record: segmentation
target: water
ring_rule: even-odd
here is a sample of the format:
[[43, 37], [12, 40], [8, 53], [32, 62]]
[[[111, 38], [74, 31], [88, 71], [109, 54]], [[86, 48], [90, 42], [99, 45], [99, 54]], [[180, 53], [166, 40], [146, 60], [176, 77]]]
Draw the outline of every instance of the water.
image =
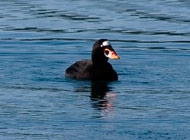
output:
[[[13, 0], [0, 0], [0, 100], [0, 139], [23, 139], [58, 140], [63, 139], [72, 140], [85, 139], [104, 140], [127, 139], [131, 140], [144, 139], [155, 140], [171, 139], [184, 140], [190, 137], [190, 66], [190, 12], [188, 0], [156, 0], [152, 1], [146, 0], [127, 1], [117, 0], [92, 1], [88, 0], [73, 1], [69, 0], [60, 1], [42, 0]], [[117, 52], [121, 59], [117, 61], [109, 60], [119, 75], [119, 81], [107, 83], [92, 83], [89, 81], [77, 81], [68, 79], [64, 77], [64, 71], [69, 65], [78, 60], [85, 58], [90, 58], [92, 46], [95, 40], [102, 38], [108, 38]]]

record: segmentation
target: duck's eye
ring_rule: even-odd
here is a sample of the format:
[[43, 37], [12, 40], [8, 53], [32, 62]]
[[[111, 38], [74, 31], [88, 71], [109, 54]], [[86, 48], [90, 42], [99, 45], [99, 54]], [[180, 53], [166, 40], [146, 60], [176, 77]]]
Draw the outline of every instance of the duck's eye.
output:
[[105, 55], [108, 55], [110, 53], [108, 52], [110, 51], [106, 50], [104, 51]]

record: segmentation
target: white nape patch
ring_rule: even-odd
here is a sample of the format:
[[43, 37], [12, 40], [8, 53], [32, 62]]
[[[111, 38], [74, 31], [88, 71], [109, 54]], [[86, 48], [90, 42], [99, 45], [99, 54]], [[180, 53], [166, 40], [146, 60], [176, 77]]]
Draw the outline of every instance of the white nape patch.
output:
[[111, 45], [109, 41], [104, 41], [101, 46], [102, 47]]

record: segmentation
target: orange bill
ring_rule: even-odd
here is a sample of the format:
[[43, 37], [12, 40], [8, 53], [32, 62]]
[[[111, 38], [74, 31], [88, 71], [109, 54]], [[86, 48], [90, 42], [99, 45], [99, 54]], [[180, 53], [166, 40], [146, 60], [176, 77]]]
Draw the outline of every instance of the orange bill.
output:
[[120, 58], [114, 50], [111, 50], [107, 48], [104, 50], [104, 55], [109, 58], [112, 59], [116, 59], [116, 60], [120, 59]]

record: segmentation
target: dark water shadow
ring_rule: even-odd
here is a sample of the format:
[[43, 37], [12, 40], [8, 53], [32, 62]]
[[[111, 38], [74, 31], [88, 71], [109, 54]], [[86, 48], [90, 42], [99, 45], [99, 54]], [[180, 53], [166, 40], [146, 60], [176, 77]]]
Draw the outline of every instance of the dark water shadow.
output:
[[93, 82], [95, 81], [90, 82], [82, 81], [83, 82], [78, 82], [79, 85], [76, 86], [74, 92], [81, 93], [85, 93], [89, 95], [91, 107], [95, 109], [96, 110], [105, 110], [109, 109], [113, 107], [113, 101], [116, 95], [111, 89], [112, 89], [109, 85], [110, 82], [103, 81], [99, 81]]
[[110, 99], [115, 96], [114, 95], [113, 93], [109, 98], [108, 93], [109, 92], [111, 92], [111, 88], [108, 86], [109, 82], [104, 82], [104, 81], [102, 82], [92, 82], [91, 85], [91, 94], [90, 98], [92, 102], [92, 107], [99, 110], [105, 110], [112, 107], [113, 106]]

